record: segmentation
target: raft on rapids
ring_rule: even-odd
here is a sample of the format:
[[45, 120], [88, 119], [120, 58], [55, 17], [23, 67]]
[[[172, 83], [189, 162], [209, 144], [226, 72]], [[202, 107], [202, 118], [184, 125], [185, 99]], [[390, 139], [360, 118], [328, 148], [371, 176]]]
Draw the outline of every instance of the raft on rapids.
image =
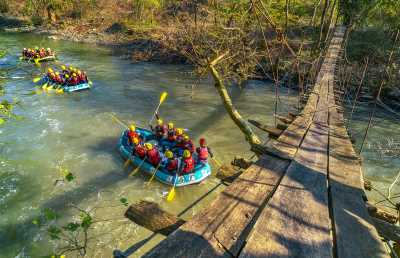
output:
[[[211, 175], [211, 166], [207, 163], [200, 163], [195, 165], [195, 167], [192, 173], [181, 175], [176, 179], [176, 174], [172, 174], [166, 171], [164, 167], [160, 166], [155, 175], [155, 178], [162, 183], [170, 185], [174, 185], [175, 181], [176, 180], [176, 187], [199, 183]], [[128, 143], [127, 130], [122, 133], [118, 145], [118, 149], [125, 160], [129, 158], [134, 165], [137, 166], [142, 162], [142, 159], [132, 155], [132, 148]], [[144, 142], [155, 142], [155, 135], [149, 130], [141, 128], [136, 128], [136, 131], [141, 134], [144, 138]], [[150, 175], [154, 174], [155, 167], [146, 161], [145, 162], [140, 169]], [[192, 155], [196, 160], [196, 152]]]
[[89, 89], [91, 88], [91, 85], [88, 83], [83, 83], [76, 85], [58, 84], [49, 82], [49, 80], [47, 77], [43, 77], [40, 81], [37, 82], [38, 85], [41, 85], [47, 83], [57, 89], [62, 89], [64, 93], [65, 92], [69, 93], [70, 92], [79, 91]]
[[52, 61], [56, 60], [56, 56], [54, 55], [50, 55], [52, 56], [48, 56], [41, 58], [32, 58], [24, 56], [21, 57], [23, 61], [24, 60], [29, 61], [37, 63]]

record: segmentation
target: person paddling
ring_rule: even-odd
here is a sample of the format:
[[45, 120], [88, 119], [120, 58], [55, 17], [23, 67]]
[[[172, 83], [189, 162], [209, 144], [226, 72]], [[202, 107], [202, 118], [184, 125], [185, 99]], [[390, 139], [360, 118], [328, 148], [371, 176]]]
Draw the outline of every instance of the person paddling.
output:
[[181, 172], [182, 170], [182, 174], [187, 174], [192, 172], [195, 166], [195, 162], [189, 150], [184, 150], [183, 154], [182, 167], [183, 165]]
[[176, 137], [176, 131], [174, 127], [174, 124], [171, 122], [168, 123], [167, 140], [171, 143], [175, 143]]
[[194, 144], [193, 142], [188, 135], [185, 134], [183, 137], [183, 148], [189, 150], [192, 155], [195, 150]]
[[165, 153], [165, 156], [167, 159], [165, 163], [165, 167], [168, 172], [172, 174], [175, 174], [179, 164], [178, 159], [174, 157], [174, 155], [172, 151], [167, 150]]
[[146, 156], [146, 150], [142, 143], [141, 142], [139, 138], [134, 138], [134, 144], [136, 141], [138, 142], [132, 152], [132, 155], [135, 155], [141, 159], [144, 159]]
[[145, 147], [147, 151], [146, 156], [147, 160], [154, 166], [156, 167], [160, 163], [161, 159], [160, 155], [157, 149], [158, 148], [152, 147], [154, 146], [150, 143], [145, 143]]
[[201, 138], [199, 142], [200, 143], [200, 147], [197, 147], [196, 151], [198, 155], [198, 162], [203, 163], [207, 163], [208, 156], [213, 157], [213, 154], [211, 150], [206, 144], [206, 140], [203, 138]]
[[157, 121], [157, 125], [153, 128], [151, 128], [155, 135], [157, 140], [160, 141], [167, 135], [167, 130], [168, 132], [167, 126], [164, 124], [162, 119], [158, 119]]
[[140, 134], [137, 132], [136, 131], [136, 126], [132, 124], [129, 126], [129, 130], [127, 134], [128, 140], [130, 145], [134, 144], [133, 143], [133, 139], [136, 138], [140, 138]]

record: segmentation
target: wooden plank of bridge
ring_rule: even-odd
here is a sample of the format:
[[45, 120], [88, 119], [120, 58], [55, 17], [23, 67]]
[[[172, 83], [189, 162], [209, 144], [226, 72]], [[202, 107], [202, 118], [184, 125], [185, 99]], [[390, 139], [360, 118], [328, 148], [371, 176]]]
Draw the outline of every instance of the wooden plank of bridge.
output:
[[327, 174], [328, 128], [328, 109], [326, 109], [326, 98], [321, 97], [327, 95], [327, 88], [316, 85], [318, 103], [315, 110], [309, 109], [315, 114], [311, 125], [299, 149], [275, 193], [261, 214], [240, 256], [241, 258], [254, 257], [332, 257], [332, 249], [333, 243], [331, 235], [331, 227], [328, 204]]
[[[330, 109], [329, 162], [329, 180], [332, 216], [334, 220], [334, 235], [336, 239], [336, 244], [335, 251], [338, 258], [355, 257], [353, 258], [374, 257], [389, 257], [377, 232], [370, 218], [363, 198], [364, 192], [362, 186], [363, 182], [362, 177], [361, 165], [357, 155], [354, 150], [343, 123], [343, 115], [337, 112], [335, 107]], [[330, 97], [330, 106], [334, 105], [334, 98]]]
[[244, 172], [228, 187], [205, 209], [201, 211], [193, 217], [191, 221], [187, 222], [143, 257], [229, 257], [238, 255], [239, 252], [244, 244], [245, 239], [258, 210], [263, 207], [279, 183], [289, 164], [289, 161], [270, 156], [264, 156]]

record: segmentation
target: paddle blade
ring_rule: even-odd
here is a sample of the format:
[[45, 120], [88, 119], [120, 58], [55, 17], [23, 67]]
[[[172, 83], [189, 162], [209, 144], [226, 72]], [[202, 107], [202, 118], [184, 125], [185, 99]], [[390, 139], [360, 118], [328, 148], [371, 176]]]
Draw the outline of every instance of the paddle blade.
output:
[[93, 84], [93, 83], [90, 79], [89, 82], [88, 82], [91, 87]]
[[125, 162], [123, 166], [125, 168], [130, 164], [131, 160], [128, 158]]
[[133, 170], [132, 171], [129, 175], [129, 176], [133, 176], [138, 172], [140, 171], [140, 167], [138, 167]]
[[167, 92], [163, 92], [160, 96], [160, 104], [164, 102], [168, 95], [168, 93]]
[[41, 80], [41, 77], [37, 77], [33, 79], [33, 82], [36, 83]]
[[175, 186], [173, 186], [173, 187], [168, 194], [167, 199], [168, 202], [170, 202], [174, 200], [175, 196]]
[[22, 55], [20, 58], [19, 56], [19, 60], [23, 60], [23, 59]]
[[56, 94], [63, 94], [64, 92], [65, 91], [61, 88], [62, 89], [57, 89], [56, 92]]
[[41, 88], [44, 90], [46, 90], [48, 83], [44, 83], [46, 84], [43, 84]]
[[39, 59], [34, 59], [35, 64], [39, 65], [37, 64], [39, 64]]

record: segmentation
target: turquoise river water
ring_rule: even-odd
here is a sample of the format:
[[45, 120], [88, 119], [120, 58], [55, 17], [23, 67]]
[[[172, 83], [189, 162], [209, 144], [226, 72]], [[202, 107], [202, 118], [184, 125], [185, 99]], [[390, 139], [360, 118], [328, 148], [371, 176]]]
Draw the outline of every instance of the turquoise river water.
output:
[[[0, 258], [19, 257], [42, 257], [61, 247], [60, 241], [49, 240], [48, 235], [31, 222], [47, 207], [57, 212], [60, 225], [78, 219], [79, 215], [76, 207], [90, 211], [95, 222], [90, 230], [87, 257], [110, 257], [114, 249], [124, 250], [152, 234], [149, 231], [132, 223], [123, 216], [126, 207], [118, 200], [125, 197], [130, 204], [142, 200], [158, 202], [166, 211], [176, 214], [220, 182], [213, 176], [201, 184], [177, 189], [176, 199], [170, 203], [165, 202], [165, 196], [170, 188], [155, 181], [148, 188], [144, 184], [149, 178], [143, 175], [127, 177], [132, 168], [123, 169], [123, 161], [116, 148], [117, 141], [123, 127], [111, 119], [112, 113], [127, 123], [134, 121], [139, 125], [148, 123], [157, 102], [160, 92], [167, 91], [170, 95], [159, 111], [163, 119], [189, 129], [189, 134], [197, 141], [201, 136], [206, 137], [216, 156], [221, 162], [230, 162], [235, 155], [247, 157], [252, 155], [243, 137], [226, 113], [215, 90], [208, 79], [200, 80], [191, 74], [191, 68], [186, 66], [139, 63], [133, 64], [121, 57], [123, 53], [104, 47], [93, 45], [51, 40], [46, 37], [28, 34], [0, 34], [0, 50], [7, 49], [7, 55], [0, 60], [0, 83], [4, 88], [2, 99], [19, 100], [21, 104], [13, 111], [23, 119], [12, 120], [0, 126]], [[94, 83], [94, 87], [89, 91], [59, 95], [53, 93], [31, 94], [33, 87], [32, 79], [48, 68], [46, 64], [39, 67], [17, 60], [22, 47], [32, 47], [36, 45], [53, 48], [58, 51], [60, 62], [48, 64], [54, 67], [62, 63], [71, 64], [86, 71]], [[400, 125], [390, 116], [378, 111], [376, 126], [372, 128], [364, 154], [364, 170], [366, 177], [373, 180], [383, 190], [396, 175], [400, 166], [400, 157], [384, 157], [375, 150], [376, 143], [384, 142], [390, 137], [395, 141], [400, 141], [397, 135]], [[270, 83], [251, 81], [243, 90], [232, 86], [231, 93], [235, 104], [245, 117], [259, 120], [273, 126], [274, 88]], [[283, 105], [279, 105], [279, 112], [286, 113], [290, 104], [296, 104], [296, 96], [285, 89], [280, 94]], [[189, 218], [209, 203], [214, 195], [224, 188], [220, 187], [215, 192], [184, 214], [183, 218]], [[75, 177], [74, 181], [54, 184], [56, 180], [61, 178], [60, 168], [68, 169]], [[163, 238], [158, 235], [131, 256], [138, 257]], [[358, 113], [355, 117], [353, 125], [355, 131], [362, 131], [367, 123]]]

